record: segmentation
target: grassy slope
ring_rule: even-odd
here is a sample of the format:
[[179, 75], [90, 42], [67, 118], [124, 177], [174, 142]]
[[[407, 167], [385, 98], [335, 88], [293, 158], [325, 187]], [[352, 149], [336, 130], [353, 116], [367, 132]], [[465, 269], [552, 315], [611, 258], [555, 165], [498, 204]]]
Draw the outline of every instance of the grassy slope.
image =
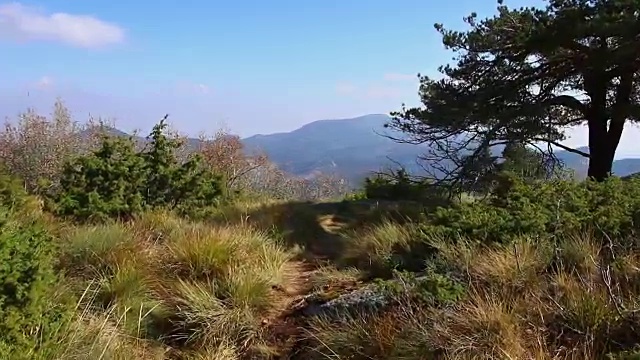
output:
[[[426, 307], [405, 303], [379, 315], [353, 314], [338, 322], [324, 318], [306, 319], [294, 310], [304, 305], [306, 294], [317, 293], [330, 299], [363, 286], [371, 276], [388, 276], [388, 259], [400, 248], [407, 248], [418, 231], [412, 223], [387, 220], [397, 212], [398, 203], [284, 203], [238, 204], [224, 209], [207, 223], [190, 223], [163, 213], [150, 213], [135, 223], [82, 227], [60, 227], [70, 288], [83, 295], [74, 324], [63, 334], [52, 358], [77, 359], [420, 359], [425, 358], [600, 359], [606, 344], [633, 340], [637, 303], [640, 258], [635, 253], [617, 253], [619, 267], [603, 269], [599, 259], [605, 256], [591, 241], [588, 234], [565, 240], [558, 246], [560, 257], [553, 256], [553, 250], [523, 238], [516, 246], [486, 248], [463, 242], [454, 246], [432, 241], [432, 245], [439, 247], [449, 269], [466, 274], [467, 296], [455, 305]], [[402, 204], [404, 212], [412, 204]]]

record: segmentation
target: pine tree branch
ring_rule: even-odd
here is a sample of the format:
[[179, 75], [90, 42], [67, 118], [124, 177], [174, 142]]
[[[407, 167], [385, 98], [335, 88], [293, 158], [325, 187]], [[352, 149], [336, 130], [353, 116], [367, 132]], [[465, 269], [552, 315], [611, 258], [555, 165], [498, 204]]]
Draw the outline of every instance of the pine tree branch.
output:
[[545, 142], [554, 146], [556, 146], [568, 152], [580, 155], [587, 158], [590, 158], [590, 154], [586, 152], [576, 149], [567, 146], [558, 142], [546, 139], [540, 138], [534, 138], [533, 141], [536, 141]]

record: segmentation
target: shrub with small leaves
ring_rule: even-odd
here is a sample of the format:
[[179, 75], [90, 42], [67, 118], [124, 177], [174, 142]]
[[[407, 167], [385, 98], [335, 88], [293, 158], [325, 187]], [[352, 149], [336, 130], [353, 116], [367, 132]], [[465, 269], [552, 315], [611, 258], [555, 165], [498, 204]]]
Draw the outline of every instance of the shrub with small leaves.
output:
[[179, 141], [168, 137], [165, 133], [167, 124], [163, 120], [153, 128], [147, 148], [136, 151], [133, 139], [104, 137], [100, 147], [88, 155], [79, 157], [66, 164], [61, 182], [60, 191], [54, 194], [55, 210], [59, 215], [71, 217], [80, 220], [103, 220], [111, 218], [128, 219], [139, 214], [146, 209], [167, 208], [189, 214], [196, 212], [214, 204], [222, 192], [220, 178], [202, 166], [198, 154], [194, 155], [183, 162], [178, 162], [175, 151], [181, 146]]
[[52, 269], [53, 257], [51, 240], [46, 231], [36, 224], [22, 225], [4, 215], [1, 221], [0, 245], [0, 338], [3, 343], [14, 349], [32, 348], [39, 336], [46, 336], [48, 332], [55, 331], [56, 324], [64, 320], [63, 311], [59, 311], [50, 301], [52, 292], [56, 285], [57, 279]]
[[0, 204], [1, 204], [10, 210], [21, 208], [29, 199], [28, 195], [21, 181], [7, 174], [5, 168], [0, 166]]
[[32, 199], [24, 193], [23, 189], [15, 187], [16, 181], [5, 175], [0, 178], [0, 188], [2, 204], [0, 204], [0, 358], [13, 359], [29, 358], [27, 354], [52, 339], [68, 318], [70, 311], [67, 302], [54, 303], [55, 293], [59, 280], [54, 270], [54, 266], [56, 258], [53, 240], [41, 220], [34, 216], [25, 216], [21, 207]]
[[192, 154], [183, 162], [179, 162], [175, 154], [177, 150], [181, 148], [183, 144], [181, 140], [168, 137], [165, 132], [167, 125], [164, 119], [155, 126], [148, 138], [150, 142], [147, 150], [140, 153], [144, 163], [144, 186], [141, 193], [144, 198], [145, 205], [151, 208], [166, 208], [177, 210], [186, 215], [192, 215], [200, 212], [204, 208], [214, 205], [223, 193], [223, 179], [203, 164], [202, 154]]
[[445, 275], [430, 270], [419, 276], [414, 273], [403, 271], [399, 271], [395, 272], [395, 278], [390, 280], [385, 280], [377, 279], [376, 283], [379, 289], [395, 298], [407, 298], [415, 302], [431, 305], [432, 306], [450, 304], [460, 300], [465, 295], [465, 288], [461, 283]]
[[367, 199], [390, 200], [403, 200], [416, 201], [434, 206], [437, 205], [448, 205], [449, 201], [444, 192], [437, 187], [426, 181], [420, 181], [412, 179], [404, 170], [400, 170], [388, 175], [379, 175], [375, 177], [366, 179], [364, 187], [364, 195]]
[[98, 149], [86, 156], [79, 157], [66, 165], [60, 183], [60, 192], [55, 194], [56, 209], [57, 215], [70, 216], [80, 219], [88, 219], [103, 220], [107, 218], [126, 218], [142, 211], [144, 207], [143, 197], [141, 191], [145, 184], [144, 163], [142, 158], [135, 152], [133, 141], [129, 139], [113, 138], [105, 137]]
[[0, 160], [11, 174], [19, 177], [24, 187], [31, 193], [39, 193], [56, 186], [65, 163], [79, 154], [83, 154], [94, 147], [106, 124], [101, 119], [90, 119], [83, 125], [72, 120], [71, 114], [62, 101], [58, 99], [55, 103], [52, 114], [48, 117], [39, 115], [35, 110], [31, 109], [19, 115], [17, 119], [7, 119], [0, 133]]
[[550, 234], [559, 237], [589, 229], [595, 229], [610, 236], [628, 236], [639, 230], [640, 220], [640, 180], [632, 179], [626, 181], [613, 177], [603, 182], [586, 181], [581, 183], [563, 180], [540, 181], [535, 183], [527, 182], [515, 176], [504, 174], [493, 194], [485, 199], [469, 203], [462, 203], [446, 208], [441, 208], [428, 215], [428, 223], [425, 227], [425, 231], [430, 234], [437, 233], [451, 239], [462, 237], [487, 242], [507, 242], [522, 235], [541, 236]]

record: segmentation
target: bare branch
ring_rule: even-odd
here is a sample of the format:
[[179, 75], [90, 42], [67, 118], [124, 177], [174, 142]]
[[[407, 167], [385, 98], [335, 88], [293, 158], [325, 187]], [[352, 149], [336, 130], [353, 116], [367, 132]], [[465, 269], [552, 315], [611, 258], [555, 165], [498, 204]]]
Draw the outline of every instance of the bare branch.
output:
[[568, 152], [576, 154], [589, 158], [590, 154], [580, 150], [573, 148], [567, 146], [558, 142], [542, 138], [534, 138], [533, 141], [536, 141], [545, 142], [558, 147]]

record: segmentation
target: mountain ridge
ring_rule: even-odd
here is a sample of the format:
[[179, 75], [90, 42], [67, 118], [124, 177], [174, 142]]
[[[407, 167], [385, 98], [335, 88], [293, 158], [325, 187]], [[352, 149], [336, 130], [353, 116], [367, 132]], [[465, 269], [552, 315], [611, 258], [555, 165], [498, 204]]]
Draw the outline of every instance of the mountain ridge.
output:
[[[343, 177], [355, 184], [361, 182], [365, 176], [385, 168], [395, 168], [399, 164], [413, 172], [423, 170], [416, 162], [417, 157], [424, 153], [425, 146], [398, 143], [382, 135], [400, 135], [383, 127], [391, 118], [384, 114], [369, 114], [352, 118], [316, 120], [291, 131], [268, 134], [257, 134], [241, 139], [247, 152], [261, 151], [268, 155], [271, 160], [285, 171], [301, 177], [309, 177], [319, 173], [330, 173]], [[559, 151], [555, 154], [569, 168], [573, 169], [580, 178], [586, 177], [588, 164], [586, 159], [580, 155], [565, 151]], [[640, 158], [623, 158], [614, 161], [614, 174], [624, 177], [640, 172]], [[195, 144], [198, 140], [190, 137], [189, 142]], [[588, 147], [580, 147], [579, 149], [588, 153]], [[120, 134], [124, 133], [115, 129]]]
[[[304, 152], [287, 143], [309, 129], [322, 129], [326, 127], [332, 127], [334, 132], [340, 134], [339, 139], [352, 139], [337, 149], [333, 140], [324, 138], [327, 131], [320, 131], [315, 134], [315, 143], [328, 145], [327, 150], [315, 155], [316, 171], [336, 170], [336, 172], [352, 181], [358, 181], [368, 173], [380, 170], [381, 167], [397, 165], [395, 161], [410, 170], [417, 171], [423, 170], [415, 161], [418, 156], [424, 153], [424, 146], [419, 145], [399, 144], [376, 133], [384, 132], [384, 124], [391, 118], [387, 115], [381, 114], [370, 114], [354, 118], [344, 119], [320, 120], [304, 125], [297, 129], [286, 133], [276, 133], [272, 139], [269, 135], [251, 136], [242, 140], [249, 149], [261, 149], [276, 163], [295, 175], [305, 175], [311, 168], [310, 161], [306, 161]], [[562, 150], [556, 152], [556, 156], [565, 163], [567, 167], [573, 169], [579, 178], [586, 177], [588, 165], [587, 159], [577, 154]], [[640, 158], [622, 158], [614, 161], [614, 174], [621, 176], [626, 176], [640, 172]], [[331, 168], [323, 168], [321, 159], [329, 159], [338, 165]], [[360, 131], [355, 133], [353, 123], [362, 122], [359, 126]], [[588, 153], [588, 147], [584, 146], [577, 149]], [[370, 131], [362, 130], [369, 127]], [[341, 161], [345, 166], [339, 166]]]

